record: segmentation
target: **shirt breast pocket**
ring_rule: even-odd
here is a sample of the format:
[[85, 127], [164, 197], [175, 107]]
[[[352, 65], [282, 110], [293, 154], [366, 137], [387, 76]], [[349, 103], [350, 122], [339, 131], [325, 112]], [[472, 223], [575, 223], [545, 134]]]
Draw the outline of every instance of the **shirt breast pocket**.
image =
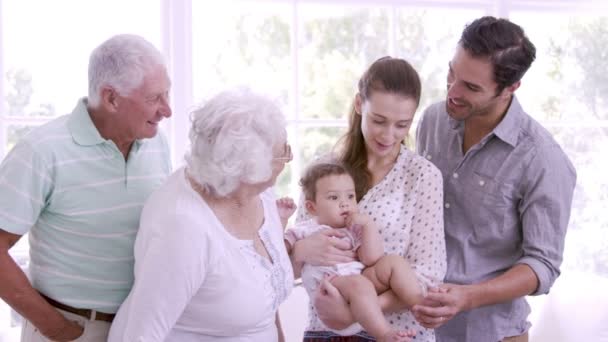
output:
[[516, 217], [516, 207], [514, 197], [514, 188], [511, 184], [499, 182], [491, 177], [483, 175], [478, 173], [474, 173], [467, 186], [471, 191], [472, 197], [469, 204], [473, 210], [469, 211], [474, 228], [474, 234], [479, 241], [491, 241], [504, 239], [512, 234], [510, 227], [512, 227], [513, 221]]

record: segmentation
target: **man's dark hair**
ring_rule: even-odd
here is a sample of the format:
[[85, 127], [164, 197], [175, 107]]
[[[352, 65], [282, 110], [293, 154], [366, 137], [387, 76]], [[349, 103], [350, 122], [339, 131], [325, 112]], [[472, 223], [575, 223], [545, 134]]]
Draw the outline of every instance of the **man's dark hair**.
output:
[[526, 35], [521, 27], [505, 19], [489, 16], [485, 16], [474, 21], [465, 27], [458, 44], [474, 57], [479, 58], [489, 58], [493, 68], [494, 80], [497, 84], [496, 94], [499, 94], [504, 89], [520, 81], [535, 59], [536, 53], [536, 49]]

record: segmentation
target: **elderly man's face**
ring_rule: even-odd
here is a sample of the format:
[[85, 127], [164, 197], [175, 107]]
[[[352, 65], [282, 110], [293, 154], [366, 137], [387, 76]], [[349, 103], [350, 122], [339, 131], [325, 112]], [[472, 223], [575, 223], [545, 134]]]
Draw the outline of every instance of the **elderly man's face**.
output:
[[166, 70], [164, 66], [158, 65], [149, 71], [144, 78], [142, 84], [133, 90], [130, 94], [124, 96], [119, 109], [121, 116], [121, 126], [124, 126], [130, 138], [137, 139], [152, 138], [158, 133], [158, 125], [162, 119], [170, 117], [172, 113], [169, 103], [169, 99], [170, 81]]

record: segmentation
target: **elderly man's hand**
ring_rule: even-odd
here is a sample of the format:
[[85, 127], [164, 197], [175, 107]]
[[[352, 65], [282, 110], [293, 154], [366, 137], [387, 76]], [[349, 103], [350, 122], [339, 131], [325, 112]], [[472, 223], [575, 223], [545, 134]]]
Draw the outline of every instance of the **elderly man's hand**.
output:
[[50, 340], [58, 342], [66, 342], [73, 341], [79, 338], [84, 332], [84, 328], [76, 322], [68, 320], [67, 319], [65, 324], [59, 331], [55, 333], [50, 336], [45, 336]]

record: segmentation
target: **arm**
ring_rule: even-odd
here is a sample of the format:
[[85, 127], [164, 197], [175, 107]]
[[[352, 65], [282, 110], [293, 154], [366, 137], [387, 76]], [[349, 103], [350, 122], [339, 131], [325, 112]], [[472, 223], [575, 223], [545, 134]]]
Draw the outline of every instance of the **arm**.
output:
[[[535, 160], [540, 162], [530, 166], [525, 177], [529, 182], [524, 185], [525, 191], [519, 206], [523, 237], [522, 247], [523, 255], [515, 265], [499, 276], [477, 284], [465, 285], [445, 284], [429, 295], [420, 308], [415, 308], [415, 313], [420, 322], [427, 327], [437, 327], [459, 312], [509, 301], [528, 295], [547, 293], [549, 289], [559, 274], [559, 267], [561, 263], [565, 236], [576, 177], [573, 167], [561, 151], [549, 149], [538, 153]], [[442, 321], [439, 317], [446, 317]]]
[[525, 264], [518, 264], [513, 267], [503, 274], [490, 280], [476, 284], [467, 285], [445, 284], [436, 289], [431, 290], [421, 305], [414, 306], [413, 311], [418, 321], [427, 328], [437, 328], [460, 312], [469, 310], [483, 306], [501, 303], [532, 294], [538, 288], [538, 280], [533, 270]]
[[284, 236], [284, 242], [286, 250], [292, 264], [292, 268], [294, 273], [294, 279], [301, 278], [301, 270], [304, 263], [301, 261], [296, 261], [295, 258], [294, 251], [295, 243], [303, 238], [301, 235], [301, 231], [297, 225], [285, 231]]
[[307, 237], [298, 239], [294, 239], [292, 244], [287, 237], [295, 231], [291, 229], [286, 232], [286, 237], [285, 244], [291, 259], [292, 265], [296, 278], [300, 276], [301, 269], [305, 262], [314, 265], [319, 265], [330, 266], [339, 263], [354, 261], [356, 256], [352, 250], [352, 246], [348, 242], [333, 238], [336, 237], [344, 237], [344, 232], [331, 229], [327, 229], [321, 230]]
[[355, 231], [355, 241], [359, 241], [360, 245], [357, 251], [358, 259], [366, 266], [370, 266], [376, 263], [384, 254], [384, 247], [381, 235], [380, 234], [375, 223], [366, 215], [361, 213], [350, 213], [346, 220], [346, 226], [351, 227], [351, 231]]
[[[439, 284], [445, 276], [447, 265], [443, 216], [443, 179], [439, 170], [430, 163], [425, 163], [415, 191], [418, 195], [416, 202], [411, 209], [414, 213], [411, 220], [410, 244], [406, 252], [405, 257], [415, 272], [423, 294], [430, 288]], [[399, 312], [410, 308], [405, 303], [401, 302], [390, 289], [379, 296], [381, 307], [385, 313]]]
[[[538, 288], [538, 280], [533, 270], [528, 266], [524, 264], [518, 264], [503, 274], [490, 280], [476, 284], [459, 286], [464, 292], [464, 310], [468, 310], [479, 307], [504, 302], [531, 294]], [[447, 294], [451, 291], [449, 285], [447, 290]]]
[[58, 341], [70, 341], [79, 337], [82, 333], [82, 328], [74, 322], [69, 321], [54, 308], [43, 299], [37, 291], [33, 288], [25, 275], [9, 254], [9, 249], [18, 241], [21, 236], [9, 233], [0, 229], [0, 296], [5, 302], [29, 321], [46, 337]]
[[47, 200], [51, 195], [53, 180], [47, 167], [49, 163], [28, 143], [28, 139], [23, 139], [9, 153], [0, 166], [0, 297], [10, 306], [36, 327], [46, 337], [58, 341], [66, 341], [75, 339], [82, 334], [82, 328], [77, 324], [64, 318], [62, 314], [44, 300], [32, 286], [26, 276], [9, 254], [9, 249], [25, 234], [30, 230], [44, 209]]

